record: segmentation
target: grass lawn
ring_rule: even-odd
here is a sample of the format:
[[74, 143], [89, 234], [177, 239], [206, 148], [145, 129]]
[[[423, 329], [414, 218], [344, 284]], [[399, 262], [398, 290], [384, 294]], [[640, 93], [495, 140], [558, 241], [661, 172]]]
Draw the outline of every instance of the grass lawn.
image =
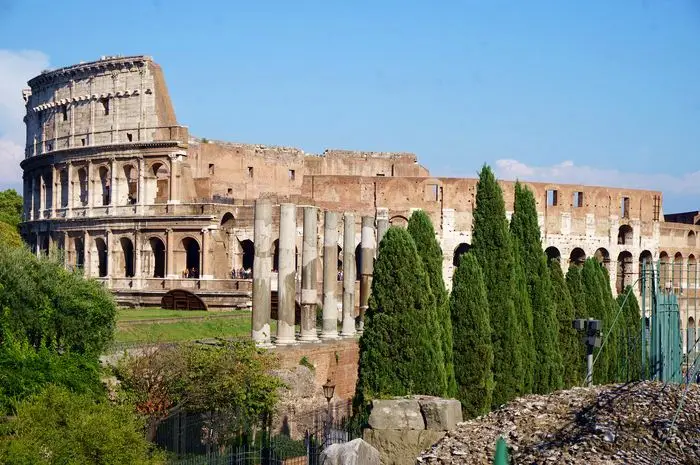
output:
[[249, 337], [251, 329], [251, 318], [219, 318], [201, 320], [143, 324], [133, 324], [121, 327], [116, 330], [115, 339], [116, 344], [179, 342], [219, 337]]
[[221, 316], [225, 315], [230, 316], [246, 315], [250, 316], [250, 311], [242, 310], [205, 311], [169, 310], [158, 308], [138, 308], [134, 309], [120, 308], [117, 313], [117, 321], [120, 322], [161, 319], [183, 318], [188, 318], [212, 316]]

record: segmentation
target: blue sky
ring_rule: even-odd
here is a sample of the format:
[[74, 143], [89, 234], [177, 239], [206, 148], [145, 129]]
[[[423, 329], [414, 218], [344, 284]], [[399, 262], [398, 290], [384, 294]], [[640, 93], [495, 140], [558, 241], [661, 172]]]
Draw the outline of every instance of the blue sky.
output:
[[[0, 161], [10, 160], [8, 139], [23, 145], [21, 83], [45, 67], [58, 67], [113, 54], [148, 54], [163, 66], [179, 121], [197, 136], [232, 141], [294, 146], [316, 154], [327, 148], [417, 152], [421, 163], [437, 175], [473, 176], [484, 162], [493, 165], [501, 177], [646, 188], [663, 190], [665, 212], [700, 209], [700, 4], [697, 0], [479, 1], [254, 1], [206, 2], [151, 0], [102, 3], [77, 0], [54, 1], [0, 0], [0, 82], [19, 82], [14, 89], [0, 83]], [[0, 175], [0, 187], [19, 185], [18, 170]]]

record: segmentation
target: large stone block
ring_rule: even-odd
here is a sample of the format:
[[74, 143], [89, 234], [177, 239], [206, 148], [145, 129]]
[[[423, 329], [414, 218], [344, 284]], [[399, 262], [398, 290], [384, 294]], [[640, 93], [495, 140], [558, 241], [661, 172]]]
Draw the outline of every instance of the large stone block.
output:
[[380, 465], [380, 452], [370, 444], [362, 439], [359, 438], [342, 444], [333, 444], [324, 450], [321, 455], [321, 463], [325, 465]]
[[418, 399], [425, 423], [425, 429], [439, 431], [449, 431], [455, 429], [458, 423], [463, 421], [461, 405], [459, 401], [454, 399], [445, 399], [434, 397], [426, 397]]
[[446, 433], [442, 431], [424, 430], [389, 430], [367, 429], [363, 433], [363, 438], [379, 451], [381, 465], [415, 465], [417, 458], [422, 451], [429, 448], [443, 438]]
[[425, 429], [425, 424], [418, 401], [413, 399], [393, 399], [389, 400], [372, 400], [372, 410], [368, 422], [372, 429], [397, 429], [420, 430]]

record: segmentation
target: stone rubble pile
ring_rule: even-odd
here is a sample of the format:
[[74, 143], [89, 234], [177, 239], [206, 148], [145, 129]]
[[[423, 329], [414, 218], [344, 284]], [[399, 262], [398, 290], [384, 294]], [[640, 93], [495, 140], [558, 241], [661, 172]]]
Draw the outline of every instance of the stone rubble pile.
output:
[[579, 388], [556, 392], [550, 395], [531, 395], [520, 398], [485, 416], [460, 424], [439, 442], [418, 457], [417, 464], [444, 465], [471, 464], [491, 464], [497, 439], [501, 434], [508, 444], [511, 464], [582, 464], [591, 465], [614, 464], [700, 464], [700, 385], [690, 385], [675, 423], [671, 429], [672, 422], [686, 386], [653, 382], [636, 383]]

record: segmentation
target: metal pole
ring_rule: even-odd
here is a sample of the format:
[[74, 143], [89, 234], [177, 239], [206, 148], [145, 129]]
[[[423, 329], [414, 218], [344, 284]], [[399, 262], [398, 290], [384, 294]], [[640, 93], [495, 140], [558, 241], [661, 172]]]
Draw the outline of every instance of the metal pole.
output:
[[593, 371], [593, 356], [594, 348], [591, 344], [587, 344], [587, 373], [585, 381], [585, 385], [588, 387], [592, 387]]

